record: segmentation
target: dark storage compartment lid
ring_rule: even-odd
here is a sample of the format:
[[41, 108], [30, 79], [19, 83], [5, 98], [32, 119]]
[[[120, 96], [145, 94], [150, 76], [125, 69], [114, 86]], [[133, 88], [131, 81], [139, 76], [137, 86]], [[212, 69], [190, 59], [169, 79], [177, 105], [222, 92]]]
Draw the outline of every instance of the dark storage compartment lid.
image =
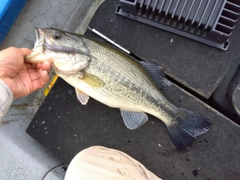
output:
[[120, 0], [120, 4], [117, 6], [116, 13], [135, 20], [160, 28], [198, 41], [224, 50], [227, 50], [229, 46], [229, 39], [238, 20], [240, 15], [240, 0], [200, 0], [196, 1], [178, 0]]

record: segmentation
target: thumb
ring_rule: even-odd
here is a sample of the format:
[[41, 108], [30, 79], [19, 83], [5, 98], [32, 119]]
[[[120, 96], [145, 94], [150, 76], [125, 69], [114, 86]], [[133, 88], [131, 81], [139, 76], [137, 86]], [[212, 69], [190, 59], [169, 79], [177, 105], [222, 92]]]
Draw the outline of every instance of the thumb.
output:
[[20, 48], [18, 49], [20, 54], [24, 57], [32, 52], [33, 51], [27, 48]]

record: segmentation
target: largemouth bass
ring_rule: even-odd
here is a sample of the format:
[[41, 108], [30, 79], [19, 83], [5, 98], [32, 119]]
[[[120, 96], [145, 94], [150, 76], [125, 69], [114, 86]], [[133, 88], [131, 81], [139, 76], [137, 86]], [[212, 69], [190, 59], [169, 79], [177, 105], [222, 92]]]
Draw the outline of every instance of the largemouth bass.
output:
[[158, 67], [148, 62], [142, 62], [138, 61], [119, 50], [107, 44], [82, 35], [63, 31], [52, 28], [40, 29], [36, 28], [36, 39], [33, 52], [25, 58], [25, 61], [33, 63], [41, 62], [50, 58], [52, 59], [52, 66], [57, 74], [76, 89], [77, 98], [84, 105], [88, 103], [89, 96], [100, 102], [112, 108], [119, 108], [125, 125], [130, 129], [136, 129], [145, 123], [148, 119], [146, 113], [154, 116], [163, 121], [167, 128], [171, 138], [177, 149], [181, 151], [189, 148], [196, 137], [208, 131], [211, 123], [208, 119], [200, 115], [185, 109], [177, 107], [168, 100], [160, 91], [162, 87], [166, 86], [168, 82]]

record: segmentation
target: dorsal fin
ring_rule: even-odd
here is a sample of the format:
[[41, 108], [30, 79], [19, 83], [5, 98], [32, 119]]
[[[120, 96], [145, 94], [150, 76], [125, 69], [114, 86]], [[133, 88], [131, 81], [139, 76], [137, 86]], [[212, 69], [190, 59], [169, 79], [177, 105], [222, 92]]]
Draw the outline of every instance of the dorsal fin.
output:
[[171, 85], [171, 83], [166, 77], [163, 71], [162, 72], [162, 67], [157, 66], [154, 64], [150, 62], [144, 61], [139, 61], [140, 65], [147, 71], [150, 76], [154, 81], [156, 84], [158, 88], [163, 89]]

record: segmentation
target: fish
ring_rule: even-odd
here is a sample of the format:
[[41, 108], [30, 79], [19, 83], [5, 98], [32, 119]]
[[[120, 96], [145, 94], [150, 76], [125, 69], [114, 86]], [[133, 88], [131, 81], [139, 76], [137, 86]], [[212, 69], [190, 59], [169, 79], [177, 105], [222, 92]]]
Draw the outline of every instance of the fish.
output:
[[119, 108], [123, 121], [127, 128], [133, 130], [139, 128], [148, 121], [147, 113], [159, 119], [166, 125], [171, 139], [177, 150], [184, 151], [189, 149], [197, 137], [205, 133], [210, 129], [211, 121], [203, 116], [186, 109], [176, 106], [167, 99], [160, 90], [169, 86], [170, 82], [159, 67], [154, 64], [147, 61], [139, 61], [120, 50], [105, 42], [80, 34], [65, 31], [51, 27], [49, 28], [35, 28], [36, 36], [36, 40], [34, 44], [33, 52], [25, 57], [25, 62], [36, 63], [42, 62], [50, 59], [52, 67], [58, 76], [75, 88], [77, 98], [83, 105], [87, 104], [90, 97], [112, 108]]

